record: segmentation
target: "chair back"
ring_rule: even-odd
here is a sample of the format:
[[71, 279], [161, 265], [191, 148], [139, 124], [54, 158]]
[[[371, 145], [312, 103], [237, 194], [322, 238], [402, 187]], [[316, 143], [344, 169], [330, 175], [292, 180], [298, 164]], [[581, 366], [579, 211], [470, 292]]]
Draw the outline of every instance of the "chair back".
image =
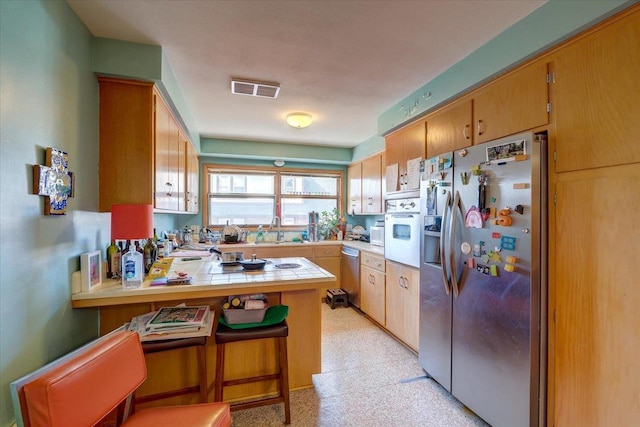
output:
[[115, 409], [135, 391], [146, 378], [146, 365], [139, 337], [136, 332], [115, 331], [88, 344], [11, 383], [11, 390], [15, 411], [19, 424], [28, 427], [82, 427], [93, 426]]

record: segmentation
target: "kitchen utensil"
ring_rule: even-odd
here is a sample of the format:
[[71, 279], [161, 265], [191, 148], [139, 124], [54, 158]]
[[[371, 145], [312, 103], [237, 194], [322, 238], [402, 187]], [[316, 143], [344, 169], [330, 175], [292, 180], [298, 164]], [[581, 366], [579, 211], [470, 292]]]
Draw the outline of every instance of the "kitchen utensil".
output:
[[266, 263], [266, 260], [261, 259], [257, 259], [255, 254], [254, 253], [251, 260], [245, 260], [239, 261], [239, 262], [245, 270], [253, 271], [254, 270], [259, 270], [263, 269]]
[[223, 264], [227, 264], [239, 262], [244, 260], [244, 253], [240, 251], [222, 252], [215, 248], [210, 248], [209, 250], [210, 252], [218, 254]]
[[222, 229], [223, 241], [226, 243], [236, 243], [241, 240], [242, 230], [238, 226], [232, 225], [227, 225]]

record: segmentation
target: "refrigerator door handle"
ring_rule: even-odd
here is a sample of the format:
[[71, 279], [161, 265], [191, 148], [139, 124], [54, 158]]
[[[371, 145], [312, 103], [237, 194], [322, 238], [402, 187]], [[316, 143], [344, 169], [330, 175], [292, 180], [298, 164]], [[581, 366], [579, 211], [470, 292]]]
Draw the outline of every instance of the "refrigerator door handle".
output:
[[451, 283], [449, 277], [446, 260], [446, 247], [445, 243], [447, 230], [448, 230], [447, 223], [449, 212], [452, 208], [452, 203], [451, 192], [448, 192], [447, 197], [443, 211], [442, 226], [440, 241], [440, 259], [442, 268], [443, 282], [446, 294], [450, 296], [451, 288]]
[[455, 298], [459, 297], [459, 286], [456, 268], [456, 259], [454, 246], [457, 221], [456, 220], [456, 210], [458, 210], [462, 213], [461, 200], [459, 192], [457, 190], [451, 209], [449, 244], [449, 251], [450, 249], [449, 257], [452, 287], [453, 289]]

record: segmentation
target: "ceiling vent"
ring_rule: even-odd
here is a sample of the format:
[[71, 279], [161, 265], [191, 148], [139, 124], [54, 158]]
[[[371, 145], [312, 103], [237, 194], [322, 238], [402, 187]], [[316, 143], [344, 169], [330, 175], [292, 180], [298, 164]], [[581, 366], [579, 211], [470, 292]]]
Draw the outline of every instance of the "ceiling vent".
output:
[[271, 98], [276, 98], [279, 92], [280, 86], [278, 83], [268, 82], [262, 82], [238, 79], [232, 79], [231, 84], [231, 89], [232, 93], [236, 94], [253, 96]]

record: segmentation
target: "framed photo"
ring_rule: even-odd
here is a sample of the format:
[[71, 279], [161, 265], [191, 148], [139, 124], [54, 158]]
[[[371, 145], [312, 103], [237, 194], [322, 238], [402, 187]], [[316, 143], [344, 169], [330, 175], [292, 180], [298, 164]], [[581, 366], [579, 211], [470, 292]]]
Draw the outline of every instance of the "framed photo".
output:
[[526, 142], [524, 139], [486, 148], [486, 159], [488, 164], [506, 162], [515, 160], [519, 156], [526, 155]]
[[91, 291], [102, 283], [102, 264], [101, 251], [95, 251], [87, 253], [81, 255], [81, 265], [82, 287], [82, 291], [85, 292]]

